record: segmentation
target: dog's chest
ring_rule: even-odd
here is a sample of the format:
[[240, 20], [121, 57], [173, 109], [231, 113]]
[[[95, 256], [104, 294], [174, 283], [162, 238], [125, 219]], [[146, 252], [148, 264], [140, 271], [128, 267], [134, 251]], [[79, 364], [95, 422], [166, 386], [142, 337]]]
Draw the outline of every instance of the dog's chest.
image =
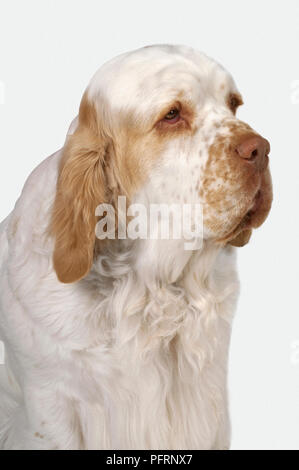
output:
[[[128, 342], [116, 341], [111, 351], [111, 375], [102, 388], [103, 408], [106, 426], [105, 435], [109, 437], [109, 446], [116, 448], [192, 448], [197, 448], [199, 443], [206, 443], [207, 448], [211, 446], [226, 406], [226, 373], [227, 349], [229, 338], [229, 329], [227, 324], [217, 317], [211, 318], [208, 326], [197, 316], [181, 322], [169, 337], [160, 336], [156, 330], [156, 336], [151, 336], [153, 329], [140, 328]], [[221, 343], [213, 341], [216, 331], [222, 337]], [[125, 329], [122, 324], [122, 333]]]

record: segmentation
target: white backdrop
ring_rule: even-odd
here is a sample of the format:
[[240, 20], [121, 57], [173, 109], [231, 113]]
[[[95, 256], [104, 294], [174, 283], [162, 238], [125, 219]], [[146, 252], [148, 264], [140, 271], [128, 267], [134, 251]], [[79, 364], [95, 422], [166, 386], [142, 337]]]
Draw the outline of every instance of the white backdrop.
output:
[[299, 0], [206, 1], [194, 0], [109, 1], [83, 0], [0, 0], [0, 219], [4, 218], [12, 208], [30, 171], [44, 158], [62, 146], [69, 123], [76, 114], [83, 90], [98, 66], [111, 57], [127, 50], [154, 43], [183, 43], [202, 50], [222, 63], [233, 74], [246, 102], [238, 114], [272, 142], [271, 163], [275, 195], [272, 212], [264, 226], [255, 233], [249, 245], [239, 251], [239, 263], [242, 291], [234, 324], [230, 360], [230, 386], [233, 438], [232, 449], [299, 449], [299, 310], [298, 306], [299, 278], [298, 246], [299, 224], [297, 216], [299, 155], [298, 146], [299, 116]]

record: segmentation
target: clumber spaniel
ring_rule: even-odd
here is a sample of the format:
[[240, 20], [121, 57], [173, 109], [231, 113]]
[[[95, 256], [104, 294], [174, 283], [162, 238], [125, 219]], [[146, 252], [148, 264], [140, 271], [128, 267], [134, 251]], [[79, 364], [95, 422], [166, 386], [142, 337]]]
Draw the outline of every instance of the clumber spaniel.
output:
[[[250, 127], [235, 116], [242, 99], [230, 74], [214, 61], [191, 48], [167, 45], [147, 47], [119, 56], [101, 67], [92, 79], [83, 96], [78, 117], [72, 125], [63, 148], [40, 164], [29, 177], [13, 211], [0, 225], [0, 339], [5, 343], [5, 365], [1, 371], [0, 426], [0, 447], [6, 449], [226, 449], [231, 445], [227, 390], [227, 368], [231, 323], [238, 294], [238, 281], [235, 264], [235, 247], [248, 243], [252, 230], [263, 223], [270, 209], [272, 194], [268, 163], [269, 143]], [[153, 204], [200, 204], [203, 212], [202, 249], [185, 250], [183, 238], [149, 238], [119, 237], [102, 240], [96, 236], [96, 226], [100, 219], [95, 213], [99, 204], [108, 204], [116, 209], [119, 196], [126, 197], [126, 207], [133, 203], [149, 207]]]

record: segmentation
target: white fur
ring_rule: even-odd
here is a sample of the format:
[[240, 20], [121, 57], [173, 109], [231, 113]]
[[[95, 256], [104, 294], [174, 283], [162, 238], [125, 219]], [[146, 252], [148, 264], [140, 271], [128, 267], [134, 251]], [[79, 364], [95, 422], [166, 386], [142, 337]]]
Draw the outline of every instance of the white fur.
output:
[[[230, 431], [227, 394], [227, 367], [231, 322], [235, 307], [238, 291], [234, 249], [230, 247], [221, 248], [206, 236], [202, 251], [185, 252], [181, 240], [137, 240], [112, 243], [95, 261], [92, 270], [84, 280], [71, 284], [63, 284], [58, 281], [52, 265], [53, 241], [47, 234], [58, 171], [59, 151], [40, 164], [29, 177], [14, 210], [0, 226], [0, 337], [5, 343], [5, 368], [1, 370], [0, 433], [0, 448], [7, 449], [224, 449], [230, 446]], [[99, 89], [115, 112], [125, 107], [138, 107], [139, 112], [146, 112], [150, 103], [136, 94], [137, 75], [146, 76], [148, 64], [142, 62], [145, 54], [156, 54], [149, 48], [116, 59], [98, 71], [89, 88], [89, 94], [95, 101]], [[189, 56], [195, 57], [192, 50], [180, 48], [167, 55], [163, 46], [153, 74], [166, 67], [167, 73], [161, 86], [169, 87], [174, 78], [184, 80], [186, 88], [198, 93], [198, 106], [217, 107], [222, 120], [229, 115], [224, 106], [224, 99], [208, 89], [214, 85], [204, 77], [212, 73], [216, 84], [224, 83], [234, 87], [232, 79], [222, 68], [202, 55], [195, 55], [205, 87], [197, 89]], [[192, 200], [196, 160], [194, 148], [201, 145], [203, 154], [213, 136], [212, 125], [218, 113], [207, 124], [207, 135], [204, 144], [195, 136], [187, 152], [179, 141], [174, 143], [153, 171], [148, 182], [135, 197], [139, 201], [161, 201], [169, 198], [177, 184], [170, 180], [160, 195], [160, 180], [166, 181], [169, 168], [180, 168], [173, 159], [179, 152], [190, 157], [187, 193]], [[147, 97], [147, 87], [156, 87], [142, 79], [142, 95]], [[135, 67], [135, 81], [123, 70]], [[126, 97], [118, 91], [127, 88]], [[178, 58], [180, 62], [179, 70], [174, 67]], [[211, 98], [203, 103], [202, 94]], [[124, 75], [128, 77], [125, 83], [120, 83]]]

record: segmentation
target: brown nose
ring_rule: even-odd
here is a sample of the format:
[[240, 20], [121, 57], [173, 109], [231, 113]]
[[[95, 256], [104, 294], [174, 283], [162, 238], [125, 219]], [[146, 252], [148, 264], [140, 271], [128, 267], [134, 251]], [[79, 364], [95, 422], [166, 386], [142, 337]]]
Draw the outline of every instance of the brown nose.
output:
[[237, 145], [236, 150], [237, 154], [243, 159], [247, 162], [251, 164], [259, 171], [265, 170], [268, 164], [268, 155], [270, 151], [270, 145], [268, 141], [260, 136], [249, 136], [251, 137], [246, 137]]

